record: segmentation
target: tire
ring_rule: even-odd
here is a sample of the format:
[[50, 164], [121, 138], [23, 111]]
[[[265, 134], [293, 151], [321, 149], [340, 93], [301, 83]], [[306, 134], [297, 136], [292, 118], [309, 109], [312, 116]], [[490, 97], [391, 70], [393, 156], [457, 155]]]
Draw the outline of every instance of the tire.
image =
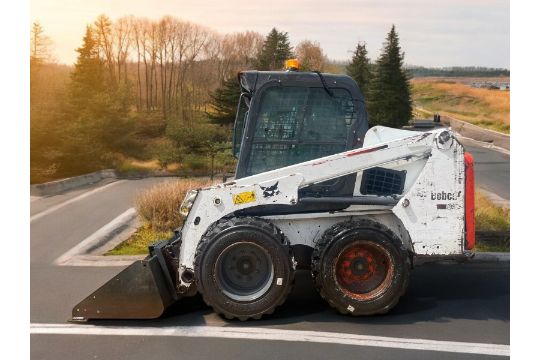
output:
[[207, 305], [211, 306], [215, 312], [229, 319], [237, 318], [241, 320], [258, 319], [265, 314], [270, 314], [284, 302], [292, 287], [294, 272], [292, 250], [287, 239], [279, 229], [269, 222], [258, 218], [247, 217], [223, 219], [212, 225], [201, 239], [196, 251], [194, 268], [197, 287]]
[[386, 313], [395, 306], [408, 287], [410, 270], [410, 259], [408, 253], [400, 240], [393, 232], [383, 225], [368, 219], [362, 219], [337, 224], [326, 231], [316, 244], [312, 257], [312, 276], [316, 287], [322, 298], [341, 313], [356, 316]]

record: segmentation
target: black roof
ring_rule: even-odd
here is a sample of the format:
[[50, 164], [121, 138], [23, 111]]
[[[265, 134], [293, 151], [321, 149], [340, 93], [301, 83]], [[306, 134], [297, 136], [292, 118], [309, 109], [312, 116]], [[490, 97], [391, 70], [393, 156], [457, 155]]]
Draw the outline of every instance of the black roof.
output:
[[[314, 72], [294, 71], [262, 71], [251, 70], [240, 72], [238, 76], [242, 91], [253, 93], [267, 83], [276, 81], [285, 86], [324, 87], [318, 74]], [[357, 100], [364, 101], [364, 97], [356, 82], [349, 76], [341, 74], [340, 75], [334, 74], [322, 73], [328, 88], [345, 88], [350, 92], [353, 99]]]

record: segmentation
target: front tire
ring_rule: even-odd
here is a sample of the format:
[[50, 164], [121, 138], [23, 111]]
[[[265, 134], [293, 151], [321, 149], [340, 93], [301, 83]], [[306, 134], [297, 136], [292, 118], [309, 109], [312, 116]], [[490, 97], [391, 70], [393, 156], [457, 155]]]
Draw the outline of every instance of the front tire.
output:
[[262, 315], [272, 313], [276, 307], [283, 303], [291, 289], [294, 276], [292, 253], [289, 243], [284, 235], [276, 226], [262, 219], [246, 217], [247, 218], [233, 218], [220, 220], [211, 226], [201, 240], [197, 248], [195, 259], [195, 277], [198, 289], [201, 293], [205, 302], [217, 312], [229, 319], [237, 318], [241, 320], [246, 320], [250, 318], [259, 319]]
[[326, 231], [316, 245], [312, 257], [312, 276], [316, 287], [323, 298], [333, 307], [343, 314], [360, 315], [369, 315], [387, 312], [396, 305], [400, 297], [406, 290], [409, 280], [410, 262], [408, 254], [400, 240], [391, 230], [380, 224], [367, 219], [361, 219], [337, 224]]

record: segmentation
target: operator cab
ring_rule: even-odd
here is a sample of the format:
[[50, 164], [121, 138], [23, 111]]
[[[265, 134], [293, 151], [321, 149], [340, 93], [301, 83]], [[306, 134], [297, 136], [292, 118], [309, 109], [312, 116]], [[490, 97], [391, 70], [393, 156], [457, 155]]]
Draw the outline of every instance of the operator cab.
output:
[[[245, 71], [238, 74], [241, 90], [234, 130], [233, 143], [233, 151], [238, 160], [236, 175], [237, 179], [338, 153], [362, 146], [364, 137], [368, 129], [367, 115], [363, 96], [355, 81], [347, 75], [322, 74], [317, 72], [278, 71]], [[352, 196], [356, 174], [346, 176], [310, 186], [301, 190], [300, 196]]]

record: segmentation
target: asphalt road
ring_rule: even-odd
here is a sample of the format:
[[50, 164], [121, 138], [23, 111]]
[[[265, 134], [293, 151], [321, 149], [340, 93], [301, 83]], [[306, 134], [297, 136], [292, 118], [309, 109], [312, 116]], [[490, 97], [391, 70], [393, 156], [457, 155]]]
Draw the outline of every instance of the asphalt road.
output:
[[[388, 315], [359, 318], [354, 318], [340, 315], [331, 310], [313, 289], [307, 272], [298, 272], [294, 289], [285, 304], [277, 309], [273, 315], [258, 321], [226, 321], [216, 315], [197, 297], [182, 301], [172, 308], [160, 319], [144, 321], [101, 321], [96, 324], [107, 326], [160, 328], [170, 326], [247, 327], [265, 329], [301, 330], [404, 338], [491, 344], [509, 344], [509, 263], [468, 263], [464, 264], [426, 264], [413, 270], [409, 289], [396, 307]], [[53, 197], [34, 200], [31, 204], [31, 283], [31, 323], [36, 324], [66, 324], [76, 303], [119, 271], [122, 268], [57, 266], [52, 264], [55, 259], [132, 206], [137, 192], [166, 178], [116, 182], [96, 191], [96, 186]], [[193, 359], [224, 358], [247, 359], [259, 358], [268, 359], [298, 358], [325, 359], [341, 357], [379, 359], [395, 358], [412, 359], [467, 359], [502, 358], [497, 356], [349, 345], [316, 342], [156, 336], [49, 335], [35, 334], [31, 336], [31, 355], [33, 359]], [[472, 149], [477, 165], [477, 181], [479, 185], [504, 197], [509, 181], [499, 174], [505, 167], [504, 158], [485, 149]]]
[[466, 150], [472, 154], [474, 159], [475, 173], [475, 180], [477, 185], [486, 190], [496, 194], [506, 200], [510, 200], [510, 155], [486, 148], [467, 145], [465, 145]]

